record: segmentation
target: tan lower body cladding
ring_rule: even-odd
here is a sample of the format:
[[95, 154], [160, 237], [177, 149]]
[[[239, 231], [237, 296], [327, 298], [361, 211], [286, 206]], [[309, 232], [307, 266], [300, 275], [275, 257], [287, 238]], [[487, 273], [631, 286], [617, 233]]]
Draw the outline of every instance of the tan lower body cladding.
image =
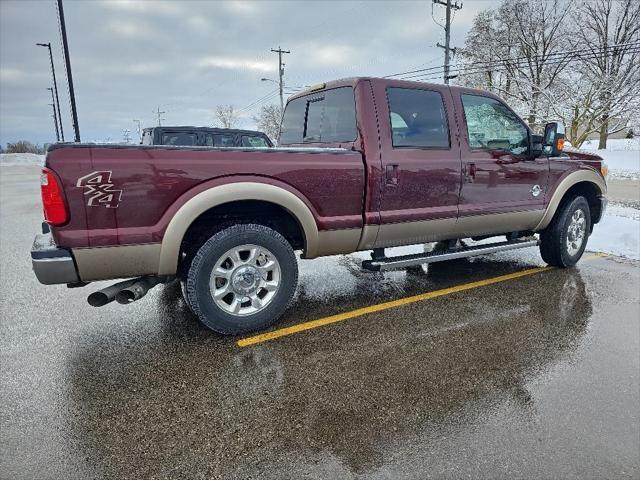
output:
[[[346, 254], [359, 250], [425, 243], [454, 238], [465, 238], [473, 236], [497, 234], [515, 231], [531, 230], [539, 223], [544, 214], [543, 210], [463, 217], [459, 219], [447, 219], [389, 224], [352, 229], [325, 231], [318, 232], [317, 245], [317, 256]], [[78, 270], [81, 281], [92, 281], [121, 278], [125, 278], [158, 273], [160, 261], [161, 243], [151, 244], [83, 248], [72, 249]]]
[[89, 281], [122, 278], [127, 278], [149, 274], [157, 274], [160, 256], [161, 243], [151, 244], [81, 248], [72, 250], [78, 270], [79, 277], [83, 281]]
[[455, 218], [386, 224], [378, 226], [365, 226], [358, 250], [363, 250], [432, 242], [449, 239], [507, 233], [517, 231], [533, 230], [545, 214], [545, 210], [534, 210], [496, 214], [478, 215]]

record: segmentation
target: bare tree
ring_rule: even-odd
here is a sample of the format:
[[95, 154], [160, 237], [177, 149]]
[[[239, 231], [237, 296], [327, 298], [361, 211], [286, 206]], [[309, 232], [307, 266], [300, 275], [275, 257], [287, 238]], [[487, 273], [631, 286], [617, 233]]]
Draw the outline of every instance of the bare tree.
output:
[[598, 104], [599, 149], [605, 148], [608, 136], [627, 127], [629, 119], [639, 107], [638, 92], [640, 85], [640, 57], [638, 41], [640, 41], [640, 3], [636, 0], [593, 0], [581, 6], [576, 17], [575, 37], [578, 43], [589, 55], [585, 55], [583, 64], [593, 83], [597, 85], [599, 91]]
[[215, 126], [223, 128], [236, 128], [238, 121], [238, 112], [235, 110], [233, 105], [219, 105], [216, 107], [215, 118]]
[[273, 104], [262, 106], [258, 115], [253, 117], [258, 129], [263, 132], [275, 143], [276, 143], [279, 136], [282, 113], [280, 106]]

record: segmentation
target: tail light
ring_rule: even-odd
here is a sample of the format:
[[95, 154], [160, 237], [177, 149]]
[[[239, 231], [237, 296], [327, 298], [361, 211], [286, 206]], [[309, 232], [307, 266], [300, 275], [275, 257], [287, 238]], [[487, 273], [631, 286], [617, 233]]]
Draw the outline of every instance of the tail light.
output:
[[51, 225], [58, 226], [65, 224], [69, 218], [68, 210], [66, 204], [63, 191], [57, 176], [51, 170], [44, 168], [41, 174], [41, 191], [44, 213], [45, 221]]

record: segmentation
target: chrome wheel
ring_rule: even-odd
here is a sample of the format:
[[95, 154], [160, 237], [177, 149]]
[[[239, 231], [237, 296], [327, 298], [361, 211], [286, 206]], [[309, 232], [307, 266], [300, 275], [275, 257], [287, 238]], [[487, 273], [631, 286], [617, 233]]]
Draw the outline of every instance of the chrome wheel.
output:
[[586, 225], [587, 225], [585, 213], [582, 209], [577, 209], [573, 214], [567, 229], [566, 241], [567, 251], [572, 257], [577, 254], [582, 246], [586, 235]]
[[229, 250], [218, 259], [212, 271], [209, 285], [212, 297], [216, 305], [224, 311], [235, 316], [244, 316], [254, 314], [262, 310], [272, 301], [278, 290], [281, 278], [281, 270], [277, 259], [268, 249], [256, 245], [248, 244], [238, 246]]

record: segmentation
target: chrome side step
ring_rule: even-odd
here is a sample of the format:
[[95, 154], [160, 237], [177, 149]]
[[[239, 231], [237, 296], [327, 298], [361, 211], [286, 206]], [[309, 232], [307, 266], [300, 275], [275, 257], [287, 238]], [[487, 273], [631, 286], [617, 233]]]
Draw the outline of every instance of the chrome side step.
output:
[[499, 252], [537, 246], [540, 240], [528, 238], [527, 239], [507, 241], [492, 244], [480, 245], [468, 247], [462, 247], [441, 252], [430, 252], [408, 255], [392, 257], [385, 257], [362, 261], [362, 268], [373, 271], [383, 271], [430, 263], [482, 255]]

